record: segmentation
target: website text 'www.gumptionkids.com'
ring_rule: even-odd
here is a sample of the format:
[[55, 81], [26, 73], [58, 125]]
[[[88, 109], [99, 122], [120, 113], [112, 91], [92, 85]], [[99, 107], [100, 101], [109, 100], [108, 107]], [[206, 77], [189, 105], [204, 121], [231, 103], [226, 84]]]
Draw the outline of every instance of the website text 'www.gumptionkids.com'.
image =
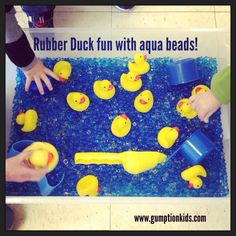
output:
[[134, 215], [134, 221], [137, 222], [148, 222], [151, 224], [157, 223], [161, 223], [165, 224], [169, 222], [206, 222], [207, 218], [206, 215], [193, 215], [182, 213], [184, 214], [175, 214], [169, 213], [171, 214], [161, 215]]

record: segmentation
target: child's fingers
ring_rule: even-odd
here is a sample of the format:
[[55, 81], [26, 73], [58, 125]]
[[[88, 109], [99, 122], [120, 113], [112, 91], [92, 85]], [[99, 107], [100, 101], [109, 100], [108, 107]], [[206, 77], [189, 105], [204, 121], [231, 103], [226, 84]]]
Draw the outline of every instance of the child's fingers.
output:
[[32, 81], [33, 80], [31, 80], [27, 78], [26, 80], [25, 87], [25, 91], [28, 92], [29, 90], [30, 85]]
[[196, 100], [197, 96], [196, 95], [192, 95], [189, 99], [189, 102], [192, 106], [192, 103]]
[[57, 75], [49, 69], [45, 67], [44, 72], [45, 70], [45, 73], [55, 79], [55, 80], [60, 81]]
[[44, 94], [44, 90], [42, 84], [42, 83], [39, 77], [37, 75], [37, 78], [36, 76], [34, 80], [41, 95], [43, 95]]
[[206, 110], [202, 109], [197, 106], [195, 110], [197, 112], [198, 116], [198, 118], [202, 121], [204, 121], [204, 119], [208, 112]]
[[53, 90], [52, 84], [51, 83], [47, 76], [44, 74], [42, 74], [41, 77], [42, 81], [43, 80], [47, 87], [50, 91]]
[[18, 157], [20, 162], [23, 161], [32, 154], [32, 151], [25, 151], [21, 152], [19, 155], [18, 153]]
[[210, 116], [214, 113], [213, 111], [209, 111], [206, 115], [203, 120], [206, 124], [207, 122], [208, 124]]

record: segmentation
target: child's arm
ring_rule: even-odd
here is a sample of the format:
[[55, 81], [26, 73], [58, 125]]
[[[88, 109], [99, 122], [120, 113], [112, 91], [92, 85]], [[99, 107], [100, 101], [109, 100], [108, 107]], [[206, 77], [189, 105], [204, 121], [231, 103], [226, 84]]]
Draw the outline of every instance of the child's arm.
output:
[[226, 104], [230, 102], [230, 66], [228, 66], [222, 70], [214, 75], [211, 82], [211, 89], [202, 94], [194, 95], [189, 98], [189, 101], [192, 107], [198, 114], [199, 119], [204, 122], [208, 124], [209, 118], [213, 113], [217, 111], [222, 104]]
[[5, 49], [6, 53], [11, 61], [17, 66], [21, 68], [25, 74], [26, 78], [25, 90], [28, 91], [31, 83], [34, 79], [40, 93], [44, 95], [44, 92], [41, 80], [46, 84], [49, 90], [53, 89], [49, 79], [48, 79], [47, 75], [49, 75], [53, 78], [59, 81], [59, 79], [56, 74], [44, 66], [40, 60], [36, 58], [35, 54], [31, 48], [29, 43], [25, 34], [17, 23], [15, 16], [15, 10], [12, 5], [5, 6], [6, 18], [6, 30]]
[[216, 99], [220, 101], [221, 104], [226, 104], [230, 102], [230, 66], [227, 66], [222, 70], [214, 75], [211, 82], [211, 89], [213, 94], [216, 98]]

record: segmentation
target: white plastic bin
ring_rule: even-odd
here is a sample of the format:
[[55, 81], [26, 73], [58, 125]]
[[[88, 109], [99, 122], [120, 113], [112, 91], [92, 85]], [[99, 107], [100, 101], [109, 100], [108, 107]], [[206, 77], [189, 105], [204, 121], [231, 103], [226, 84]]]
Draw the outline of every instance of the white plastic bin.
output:
[[[96, 29], [62, 28], [55, 29], [41, 29], [40, 31], [36, 29], [31, 29], [31, 32], [37, 34], [40, 38], [53, 37], [57, 39], [70, 41], [71, 37], [81, 40], [87, 40], [90, 36], [95, 42], [100, 37], [101, 40], [111, 40], [113, 45], [115, 45], [115, 40], [133, 37], [137, 43], [136, 51], [139, 51], [139, 40], [161, 40], [165, 42], [167, 36], [171, 40], [186, 40], [187, 36], [191, 40], [197, 38], [197, 50], [189, 51], [160, 51], [153, 51], [150, 53], [146, 52], [149, 58], [160, 57], [167, 57], [178, 58], [206, 56], [215, 57], [218, 63], [218, 70], [222, 69], [226, 65], [230, 64], [230, 32], [219, 29], [170, 29], [127, 29], [123, 30], [111, 29]], [[6, 196], [6, 203], [13, 203], [72, 203], [80, 201], [95, 201], [99, 202], [110, 201], [129, 201], [130, 197], [92, 197], [88, 198], [84, 197], [45, 197], [37, 196], [33, 197], [15, 196]], [[135, 51], [116, 51], [114, 46], [112, 51], [100, 51], [96, 50], [92, 51], [71, 51], [69, 46], [66, 51], [39, 51], [35, 50], [36, 55], [41, 58], [50, 57], [50, 58], [57, 57], [88, 57], [92, 58], [97, 57], [128, 57], [133, 58]], [[10, 61], [6, 55], [6, 148], [8, 148], [10, 127], [12, 118], [12, 103], [15, 90], [16, 67]], [[222, 106], [222, 121], [224, 138], [223, 138], [225, 157], [227, 168], [229, 190], [230, 188], [230, 105]], [[181, 201], [181, 198], [171, 198], [171, 201], [189, 204], [195, 203], [200, 205], [202, 201], [212, 201], [215, 205], [222, 203], [223, 199], [229, 204], [230, 200], [229, 193], [227, 197], [217, 198], [213, 200], [210, 198], [188, 198]], [[131, 197], [132, 201], [135, 199], [147, 202], [148, 198], [150, 203], [158, 201], [166, 203], [170, 202], [170, 198], [148, 197], [144, 197], [135, 198]], [[27, 28], [24, 30], [33, 48], [32, 39]]]

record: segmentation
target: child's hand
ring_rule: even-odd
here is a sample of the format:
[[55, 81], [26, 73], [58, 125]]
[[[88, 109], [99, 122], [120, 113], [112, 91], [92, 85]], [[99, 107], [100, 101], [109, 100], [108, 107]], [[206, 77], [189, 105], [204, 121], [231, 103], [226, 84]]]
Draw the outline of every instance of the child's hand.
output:
[[33, 151], [24, 151], [19, 154], [14, 157], [13, 157], [6, 159], [6, 181], [18, 182], [33, 181], [37, 181], [44, 177], [47, 171], [47, 166], [43, 168], [37, 169], [31, 165], [27, 159], [27, 157], [31, 155]]
[[53, 72], [50, 69], [46, 68], [40, 60], [38, 60], [34, 67], [27, 71], [23, 71], [26, 77], [25, 90], [27, 92], [28, 92], [31, 82], [34, 80], [41, 95], [45, 94], [44, 93], [44, 91], [41, 80], [46, 84], [47, 88], [51, 91], [53, 88], [50, 81], [47, 76], [48, 75], [49, 75], [56, 80], [60, 81], [59, 80], [58, 76]]
[[192, 107], [197, 113], [200, 120], [208, 124], [209, 118], [214, 112], [216, 112], [221, 105], [221, 103], [216, 99], [211, 90], [209, 90], [201, 94], [194, 95], [189, 98], [189, 101]]

